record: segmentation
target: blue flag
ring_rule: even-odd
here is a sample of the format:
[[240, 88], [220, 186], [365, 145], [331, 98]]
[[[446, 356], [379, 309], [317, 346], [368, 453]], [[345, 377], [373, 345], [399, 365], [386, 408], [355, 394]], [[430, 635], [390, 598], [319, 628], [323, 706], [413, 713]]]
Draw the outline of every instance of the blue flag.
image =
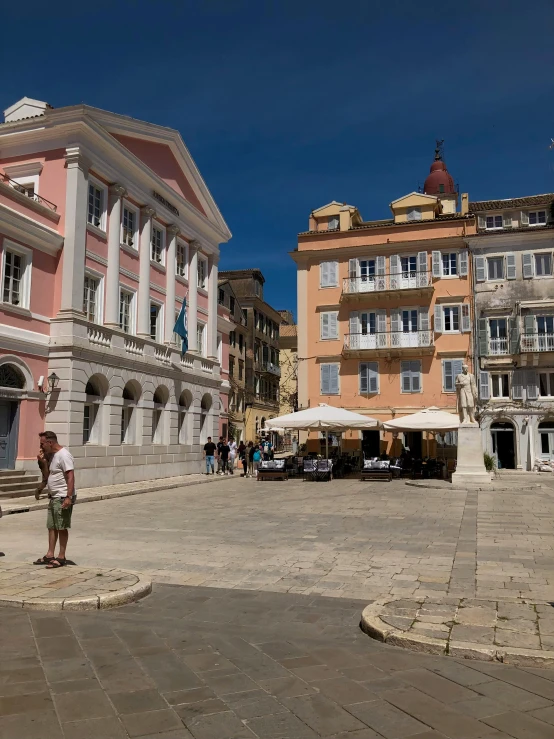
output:
[[174, 333], [175, 333], [182, 338], [182, 356], [188, 351], [188, 334], [187, 327], [186, 304], [186, 298], [184, 298], [181, 310], [175, 324], [174, 329]]

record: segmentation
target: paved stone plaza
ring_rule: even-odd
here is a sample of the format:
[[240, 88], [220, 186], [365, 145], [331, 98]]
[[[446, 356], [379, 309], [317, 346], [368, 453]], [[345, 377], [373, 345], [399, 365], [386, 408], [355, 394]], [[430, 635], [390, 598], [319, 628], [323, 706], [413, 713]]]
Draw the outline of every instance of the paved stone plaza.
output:
[[[554, 735], [554, 671], [414, 653], [374, 641], [358, 628], [362, 611], [374, 598], [439, 599], [493, 598], [505, 608], [534, 599], [545, 607], [551, 596], [554, 496], [550, 487], [492, 494], [412, 488], [400, 483], [360, 483], [356, 481], [259, 483], [234, 477], [218, 485], [204, 485], [84, 504], [76, 507], [68, 554], [80, 567], [119, 568], [153, 576], [154, 592], [133, 605], [105, 611], [50, 613], [0, 608], [0, 739], [246, 739], [509, 739], [552, 739]], [[46, 536], [44, 510], [7, 516], [0, 523], [0, 546], [7, 554], [0, 567], [43, 555]]]

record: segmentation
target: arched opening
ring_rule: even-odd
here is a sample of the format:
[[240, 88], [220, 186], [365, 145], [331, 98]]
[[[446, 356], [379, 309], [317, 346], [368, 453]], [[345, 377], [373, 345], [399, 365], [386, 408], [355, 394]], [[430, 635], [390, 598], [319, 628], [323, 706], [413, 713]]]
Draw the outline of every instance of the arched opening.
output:
[[540, 422], [538, 427], [539, 439], [539, 446], [541, 459], [550, 460], [554, 460], [554, 419], [551, 419]]
[[153, 402], [154, 406], [152, 412], [152, 431], [151, 436], [153, 444], [165, 444], [165, 407], [167, 403], [169, 395], [169, 391], [166, 387], [161, 385], [155, 390], [153, 397]]
[[516, 465], [515, 440], [515, 431], [512, 422], [495, 422], [491, 424], [491, 437], [493, 454], [496, 458], [498, 469], [515, 469]]
[[132, 380], [126, 383], [123, 389], [122, 396], [123, 401], [121, 413], [121, 444], [137, 444], [137, 403], [141, 395], [141, 386], [137, 381]]
[[179, 444], [192, 444], [192, 431], [191, 427], [192, 421], [192, 414], [190, 410], [193, 398], [190, 390], [186, 389], [181, 393], [179, 400]]
[[83, 410], [83, 444], [101, 444], [101, 414], [103, 402], [108, 389], [108, 381], [104, 376], [97, 374], [90, 377], [85, 387], [85, 400]]
[[[19, 404], [18, 393], [14, 393], [14, 400], [9, 397], [0, 399], [0, 469], [13, 469], [17, 455], [18, 417]], [[6, 362], [0, 365], [0, 387], [16, 391], [24, 390], [26, 386], [26, 380], [22, 371], [13, 364]]]
[[200, 407], [201, 412], [200, 423], [200, 443], [205, 444], [207, 440], [207, 437], [211, 435], [209, 427], [209, 420], [211, 416], [211, 411], [213, 402], [212, 397], [209, 393], [205, 393], [202, 397]]

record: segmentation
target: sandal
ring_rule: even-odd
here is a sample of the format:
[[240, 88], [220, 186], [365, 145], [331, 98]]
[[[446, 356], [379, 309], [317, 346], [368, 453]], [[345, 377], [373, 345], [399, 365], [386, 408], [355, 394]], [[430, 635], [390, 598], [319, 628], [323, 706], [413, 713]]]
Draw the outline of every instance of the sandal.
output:
[[33, 562], [34, 565], [47, 565], [56, 557], [49, 557], [45, 554], [44, 556], [40, 558]]
[[66, 562], [66, 560], [62, 558], [56, 557], [55, 557], [47, 564], [46, 569], [56, 569], [65, 566]]

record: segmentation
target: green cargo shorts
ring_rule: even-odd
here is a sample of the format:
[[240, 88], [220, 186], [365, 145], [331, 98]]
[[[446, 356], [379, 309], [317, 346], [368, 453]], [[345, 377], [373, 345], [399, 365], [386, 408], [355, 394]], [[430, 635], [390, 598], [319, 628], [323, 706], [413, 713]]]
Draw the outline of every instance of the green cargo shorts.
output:
[[71, 528], [71, 522], [73, 506], [65, 509], [62, 508], [63, 498], [57, 497], [51, 497], [49, 503], [47, 517], [47, 529], [64, 530]]

